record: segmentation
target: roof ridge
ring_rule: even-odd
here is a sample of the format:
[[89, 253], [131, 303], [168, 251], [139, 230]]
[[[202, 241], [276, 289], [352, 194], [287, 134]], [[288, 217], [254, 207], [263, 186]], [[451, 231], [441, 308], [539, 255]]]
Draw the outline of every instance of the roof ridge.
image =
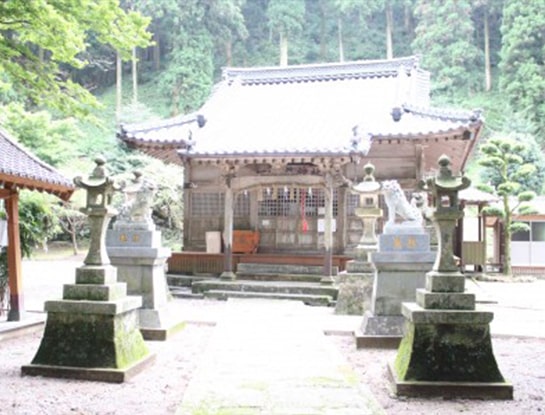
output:
[[283, 66], [276, 66], [245, 68], [241, 67], [225, 67], [222, 72], [222, 78], [229, 83], [239, 79], [243, 85], [274, 83], [320, 81], [377, 77], [396, 76], [400, 68], [405, 67], [407, 71], [419, 67], [419, 55], [389, 59], [326, 63]]
[[182, 114], [174, 117], [159, 119], [152, 119], [141, 123], [125, 124], [120, 124], [121, 133], [129, 133], [133, 134], [151, 131], [160, 128], [165, 128], [187, 124], [194, 122], [196, 122], [200, 125], [205, 122], [204, 116], [196, 112], [193, 112], [188, 114]]
[[476, 122], [482, 119], [482, 109], [465, 110], [449, 109], [433, 107], [424, 107], [406, 103], [402, 105], [403, 110], [417, 115], [426, 116], [443, 120], [458, 121], [467, 121]]

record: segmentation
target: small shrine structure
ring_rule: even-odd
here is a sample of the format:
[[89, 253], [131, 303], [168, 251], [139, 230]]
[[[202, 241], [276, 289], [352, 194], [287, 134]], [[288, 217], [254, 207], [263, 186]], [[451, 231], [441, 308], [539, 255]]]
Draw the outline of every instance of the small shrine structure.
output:
[[[206, 233], [212, 231], [221, 232], [223, 241], [221, 274], [226, 278], [235, 278], [238, 232], [252, 232], [259, 235], [251, 253], [321, 257], [325, 276], [331, 275], [333, 256], [352, 252], [361, 239], [361, 219], [355, 214], [361, 199], [350, 191], [348, 183], [360, 181], [364, 175], [363, 167], [368, 162], [374, 163], [378, 181], [398, 180], [404, 190], [413, 190], [420, 179], [434, 169], [438, 154], [450, 153], [453, 171], [463, 170], [479, 136], [483, 123], [480, 111], [454, 111], [430, 107], [430, 73], [421, 68], [417, 55], [397, 59], [303, 65], [282, 67], [224, 68], [221, 79], [204, 105], [195, 112], [164, 120], [122, 126], [117, 136], [130, 147], [140, 149], [153, 157], [184, 166], [184, 252], [175, 255], [190, 257], [196, 252], [201, 253], [196, 260], [210, 268], [205, 259], [216, 257], [206, 254]], [[382, 223], [376, 223], [380, 233]]]
[[76, 188], [70, 179], [65, 177], [54, 168], [38, 158], [16, 142], [4, 129], [0, 128], [0, 199], [3, 200], [7, 218], [7, 236], [8, 281], [10, 296], [10, 304], [7, 321], [21, 321], [24, 317], [24, 301], [19, 224], [19, 191], [23, 189], [36, 190], [52, 194], [65, 201], [69, 199]]

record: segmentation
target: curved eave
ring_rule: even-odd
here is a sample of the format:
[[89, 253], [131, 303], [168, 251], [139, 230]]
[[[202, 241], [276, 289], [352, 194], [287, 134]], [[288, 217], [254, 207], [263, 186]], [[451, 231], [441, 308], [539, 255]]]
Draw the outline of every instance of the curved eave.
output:
[[130, 136], [121, 133], [116, 136], [130, 148], [139, 150], [150, 156], [166, 162], [180, 164], [180, 160], [177, 152], [180, 150], [184, 150], [188, 148], [187, 142], [181, 142], [178, 140], [161, 141], [157, 140], [145, 140]]
[[11, 189], [15, 188], [18, 189], [23, 189], [34, 190], [51, 194], [56, 196], [65, 201], [69, 200], [76, 189], [75, 186], [69, 186], [58, 183], [52, 183], [38, 180], [28, 177], [22, 177], [18, 175], [12, 175], [5, 173], [0, 173], [0, 183], [4, 188]]
[[407, 140], [436, 141], [442, 139], [457, 139], [473, 141], [477, 138], [482, 126], [482, 122], [477, 122], [472, 124], [440, 131], [434, 131], [402, 134], [370, 133], [373, 141], [385, 141], [390, 142], [400, 140]]

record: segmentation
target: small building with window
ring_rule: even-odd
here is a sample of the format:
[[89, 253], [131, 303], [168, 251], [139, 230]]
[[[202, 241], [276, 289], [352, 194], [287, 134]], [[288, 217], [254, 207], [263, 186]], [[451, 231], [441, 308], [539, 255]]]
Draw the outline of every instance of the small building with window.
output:
[[525, 232], [518, 232], [512, 235], [511, 240], [511, 257], [513, 272], [518, 273], [545, 273], [545, 196], [538, 196], [531, 202], [537, 213], [530, 215], [516, 216], [514, 220], [523, 222], [529, 225], [529, 231]]

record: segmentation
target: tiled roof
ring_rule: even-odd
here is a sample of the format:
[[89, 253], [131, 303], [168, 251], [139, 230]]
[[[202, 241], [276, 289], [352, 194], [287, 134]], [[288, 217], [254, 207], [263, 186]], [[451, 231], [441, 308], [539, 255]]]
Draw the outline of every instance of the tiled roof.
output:
[[418, 59], [415, 55], [410, 57], [387, 60], [362, 61], [342, 63], [315, 64], [281, 67], [233, 68], [224, 68], [223, 73], [223, 79], [229, 83], [239, 81], [244, 85], [308, 82], [334, 81], [350, 79], [359, 79], [396, 76], [401, 67], [408, 72], [418, 66]]
[[466, 202], [468, 204], [491, 203], [499, 201], [499, 197], [489, 193], [483, 191], [475, 187], [471, 186], [465, 189], [464, 189], [459, 192], [459, 199]]
[[75, 189], [73, 182], [64, 176], [55, 169], [32, 154], [20, 145], [4, 130], [0, 128], [0, 185], [5, 186], [9, 186], [13, 185], [22, 188], [43, 191], [54, 194], [67, 201]]
[[[419, 68], [416, 56], [390, 60], [264, 68], [228, 68], [224, 70], [223, 78], [207, 101], [197, 112], [207, 121], [200, 129], [196, 123], [178, 122], [162, 126], [158, 124], [143, 132], [132, 133], [130, 127], [123, 131], [120, 137], [138, 147], [180, 144], [179, 153], [189, 157], [219, 157], [288, 154], [341, 155], [364, 149], [354, 147], [354, 130], [358, 131], [359, 136], [369, 136], [375, 139], [409, 139], [435, 136], [473, 138], [482, 123], [479, 113], [462, 113], [429, 108], [429, 73]], [[398, 108], [402, 118], [394, 122], [392, 108]]]

